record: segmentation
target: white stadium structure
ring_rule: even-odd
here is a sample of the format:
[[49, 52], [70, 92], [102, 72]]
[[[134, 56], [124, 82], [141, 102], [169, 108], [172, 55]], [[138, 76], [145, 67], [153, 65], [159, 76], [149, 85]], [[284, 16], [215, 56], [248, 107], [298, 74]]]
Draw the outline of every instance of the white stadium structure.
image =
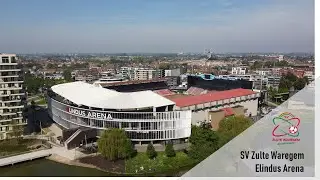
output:
[[98, 131], [110, 128], [120, 128], [125, 130], [129, 138], [136, 144], [143, 144], [151, 142], [155, 143], [159, 143], [171, 140], [175, 142], [183, 142], [191, 135], [191, 119], [192, 113], [190, 110], [176, 111], [174, 102], [151, 91], [146, 91], [123, 93], [82, 82], [72, 82], [53, 86], [48, 92], [48, 107], [49, 115], [54, 121], [65, 129], [87, 128], [99, 130]]

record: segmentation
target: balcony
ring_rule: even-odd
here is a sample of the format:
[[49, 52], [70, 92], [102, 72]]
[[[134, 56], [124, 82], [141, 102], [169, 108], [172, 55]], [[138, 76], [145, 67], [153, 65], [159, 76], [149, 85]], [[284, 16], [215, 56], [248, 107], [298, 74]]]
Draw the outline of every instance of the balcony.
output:
[[15, 75], [0, 75], [0, 78], [17, 78], [21, 77], [17, 74]]
[[5, 87], [1, 86], [3, 87], [0, 87], [0, 90], [22, 90], [23, 87], [21, 86], [17, 86]]
[[23, 81], [21, 80], [17, 80], [9, 81], [11, 80], [7, 81], [0, 81], [0, 84], [15, 83], [23, 83]]
[[15, 96], [25, 96], [25, 93], [19, 93], [17, 94], [0, 94], [0, 97], [4, 97]]
[[3, 68], [2, 69], [1, 67], [0, 72], [18, 72], [22, 70], [20, 69], [11, 69], [7, 68], [9, 69]]

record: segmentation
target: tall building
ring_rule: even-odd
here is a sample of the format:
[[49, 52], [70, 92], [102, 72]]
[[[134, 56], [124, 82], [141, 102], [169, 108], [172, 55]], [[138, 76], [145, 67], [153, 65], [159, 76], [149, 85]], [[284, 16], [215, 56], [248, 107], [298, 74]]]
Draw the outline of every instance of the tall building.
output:
[[23, 79], [21, 75], [21, 69], [19, 69], [16, 56], [15, 54], [0, 54], [0, 100], [1, 98], [0, 107], [0, 139], [10, 138], [14, 136], [15, 129], [20, 130], [24, 127], [27, 123], [26, 119], [24, 119], [23, 114], [23, 110], [25, 106], [24, 102], [25, 98], [25, 93], [23, 85]]

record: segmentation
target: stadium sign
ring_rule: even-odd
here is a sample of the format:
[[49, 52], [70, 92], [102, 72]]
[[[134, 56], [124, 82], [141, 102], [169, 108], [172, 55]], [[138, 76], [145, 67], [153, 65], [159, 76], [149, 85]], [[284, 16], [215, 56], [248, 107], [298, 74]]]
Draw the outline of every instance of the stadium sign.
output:
[[113, 119], [111, 115], [112, 114], [101, 112], [91, 111], [81, 110], [69, 107], [68, 106], [67, 111], [71, 114], [72, 114], [86, 118], [94, 119], [111, 120]]

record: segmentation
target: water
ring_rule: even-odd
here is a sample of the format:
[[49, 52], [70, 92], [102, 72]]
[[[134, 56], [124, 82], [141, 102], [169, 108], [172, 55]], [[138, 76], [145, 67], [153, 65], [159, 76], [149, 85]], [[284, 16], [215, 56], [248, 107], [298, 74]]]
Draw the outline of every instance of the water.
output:
[[0, 177], [17, 177], [21, 176], [28, 177], [62, 177], [87, 176], [93, 177], [94, 176], [98, 177], [105, 176], [115, 176], [115, 175], [108, 173], [95, 169], [68, 165], [55, 162], [50, 160], [44, 159], [38, 159], [40, 160], [36, 160], [18, 164], [12, 165], [14, 166], [1, 167], [0, 170]]

